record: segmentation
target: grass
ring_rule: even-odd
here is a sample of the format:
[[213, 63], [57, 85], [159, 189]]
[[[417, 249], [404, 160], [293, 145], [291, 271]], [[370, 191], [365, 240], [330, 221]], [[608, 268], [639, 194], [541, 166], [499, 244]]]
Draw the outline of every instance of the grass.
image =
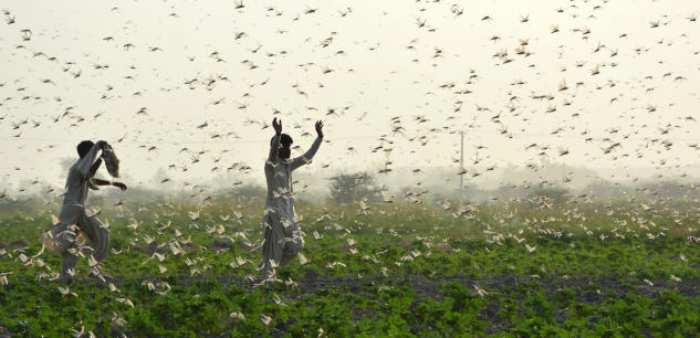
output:
[[304, 214], [307, 265], [296, 261], [279, 271], [280, 283], [253, 288], [245, 277], [255, 276], [261, 250], [254, 247], [260, 238], [261, 201], [215, 200], [203, 205], [164, 201], [118, 208], [106, 207], [102, 218], [111, 225], [113, 254], [104, 262], [105, 268], [116, 280], [111, 289], [88, 277], [86, 259], [80, 262], [77, 281], [67, 290], [47, 279], [58, 270], [60, 258], [48, 252], [32, 258], [40, 249], [37, 236], [48, 227], [55, 204], [34, 212], [29, 216], [11, 212], [0, 215], [0, 274], [6, 273], [7, 284], [0, 287], [0, 326], [17, 336], [64, 336], [80, 332], [99, 336], [122, 335], [143, 337], [166, 336], [190, 337], [255, 336], [551, 336], [697, 336], [700, 332], [700, 270], [700, 245], [688, 237], [696, 235], [697, 213], [688, 205], [641, 207], [627, 203], [572, 203], [544, 208], [527, 202], [495, 203], [471, 206], [468, 212], [458, 204], [450, 207], [394, 204], [374, 205], [362, 212], [356, 206], [323, 208], [299, 202], [297, 210]]

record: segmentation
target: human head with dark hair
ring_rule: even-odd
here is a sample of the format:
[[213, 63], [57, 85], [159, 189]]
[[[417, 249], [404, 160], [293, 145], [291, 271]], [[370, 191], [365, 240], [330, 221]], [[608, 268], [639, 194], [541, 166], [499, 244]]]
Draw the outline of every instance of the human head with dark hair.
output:
[[293, 143], [293, 139], [287, 134], [284, 133], [280, 135], [280, 147], [278, 151], [278, 157], [281, 159], [289, 159], [291, 155], [291, 146]]
[[80, 142], [77, 147], [77, 151], [81, 159], [82, 158], [90, 151], [90, 150], [94, 145], [93, 141], [87, 140], [83, 140], [85, 141]]

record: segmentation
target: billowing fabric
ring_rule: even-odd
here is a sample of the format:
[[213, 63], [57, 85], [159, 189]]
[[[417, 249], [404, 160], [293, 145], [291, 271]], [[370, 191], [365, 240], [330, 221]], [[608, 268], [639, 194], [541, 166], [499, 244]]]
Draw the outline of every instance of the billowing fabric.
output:
[[[75, 206], [66, 206], [63, 209], [59, 218], [59, 222], [53, 226], [52, 233], [56, 246], [63, 257], [63, 262], [60, 276], [65, 277], [68, 273], [69, 269], [74, 269], [80, 254], [92, 254], [96, 261], [100, 262], [106, 258], [108, 254], [110, 235], [109, 231], [96, 216], [88, 216], [83, 207]], [[77, 237], [80, 233], [84, 234], [91, 246], [82, 249], [77, 242]], [[86, 253], [85, 249], [89, 249]]]
[[88, 240], [93, 251], [92, 253], [96, 260], [100, 261], [107, 257], [108, 251], [110, 234], [108, 230], [99, 219], [96, 215], [88, 216], [84, 208], [73, 206], [64, 207], [59, 218], [59, 223], [53, 226], [52, 234], [57, 245], [63, 252], [76, 245], [75, 241], [78, 235], [78, 231], [82, 233]]
[[272, 140], [270, 154], [265, 164], [265, 172], [267, 184], [267, 192], [266, 205], [262, 223], [262, 227], [264, 240], [262, 269], [265, 274], [271, 274], [274, 265], [284, 265], [298, 254], [304, 246], [303, 236], [296, 218], [292, 188], [290, 184], [292, 172], [303, 165], [309, 163], [319, 149], [322, 139], [318, 137], [307, 152], [300, 156], [290, 160], [284, 160], [278, 159], [276, 153], [279, 146], [279, 136], [275, 136]]
[[115, 153], [113, 148], [109, 145], [106, 145], [103, 149], [101, 158], [104, 159], [105, 165], [110, 175], [115, 178], [119, 177], [119, 164], [120, 162]]

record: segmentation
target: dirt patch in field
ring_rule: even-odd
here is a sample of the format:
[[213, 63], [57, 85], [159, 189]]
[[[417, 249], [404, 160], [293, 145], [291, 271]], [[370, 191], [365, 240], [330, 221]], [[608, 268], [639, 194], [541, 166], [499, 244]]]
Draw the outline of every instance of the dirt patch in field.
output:
[[21, 240], [17, 240], [8, 243], [2, 242], [0, 242], [0, 249], [15, 250], [28, 248], [29, 245], [27, 241]]
[[[476, 285], [490, 294], [511, 294], [515, 296], [524, 290], [541, 290], [547, 298], [555, 297], [558, 292], [565, 290], [572, 292], [578, 302], [593, 304], [614, 297], [622, 297], [628, 294], [635, 294], [650, 297], [656, 297], [663, 291], [674, 290], [687, 297], [696, 297], [700, 295], [700, 279], [684, 279], [678, 282], [667, 280], [658, 280], [652, 281], [653, 286], [641, 280], [611, 276], [596, 277], [580, 276], [561, 278], [541, 278], [517, 275], [503, 275], [487, 278], [473, 278], [460, 275], [446, 276], [435, 279], [419, 274], [386, 278], [380, 275], [371, 275], [358, 278], [351, 276], [323, 276], [313, 269], [308, 269], [304, 275], [296, 281], [299, 298], [310, 297], [314, 294], [333, 290], [372, 295], [376, 294], [376, 289], [381, 286], [398, 287], [410, 287], [418, 298], [429, 298], [440, 302], [444, 297], [444, 287], [452, 283], [459, 283], [477, 296]], [[161, 276], [145, 276], [137, 282], [168, 280], [172, 286], [188, 286], [210, 282], [226, 287], [233, 286], [247, 289], [255, 287], [256, 282], [237, 275], [222, 275], [218, 276], [182, 274], [165, 278]], [[115, 276], [117, 286], [128, 281]]]
[[411, 286], [416, 294], [420, 297], [430, 298], [438, 301], [443, 299], [442, 295], [439, 289], [439, 283], [424, 276], [420, 275], [411, 275], [408, 279]]
[[[149, 244], [143, 244], [136, 247], [137, 250], [142, 252], [149, 256], [153, 255], [154, 253], [163, 254], [171, 254], [172, 252], [167, 242], [165, 243], [160, 243], [152, 242]], [[197, 244], [189, 243], [187, 244], [180, 244], [180, 249], [187, 251], [196, 251], [198, 248]]]
[[12, 337], [12, 336], [11, 332], [7, 329], [1, 326], [0, 327], [0, 338], [8, 338]]

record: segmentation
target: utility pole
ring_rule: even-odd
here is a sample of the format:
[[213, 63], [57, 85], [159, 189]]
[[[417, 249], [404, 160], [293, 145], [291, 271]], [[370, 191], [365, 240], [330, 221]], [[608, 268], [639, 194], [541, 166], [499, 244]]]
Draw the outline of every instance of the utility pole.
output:
[[461, 142], [460, 153], [460, 174], [461, 172], [460, 179], [460, 191], [459, 189], [460, 200], [463, 196], [464, 180], [464, 131], [460, 131]]

